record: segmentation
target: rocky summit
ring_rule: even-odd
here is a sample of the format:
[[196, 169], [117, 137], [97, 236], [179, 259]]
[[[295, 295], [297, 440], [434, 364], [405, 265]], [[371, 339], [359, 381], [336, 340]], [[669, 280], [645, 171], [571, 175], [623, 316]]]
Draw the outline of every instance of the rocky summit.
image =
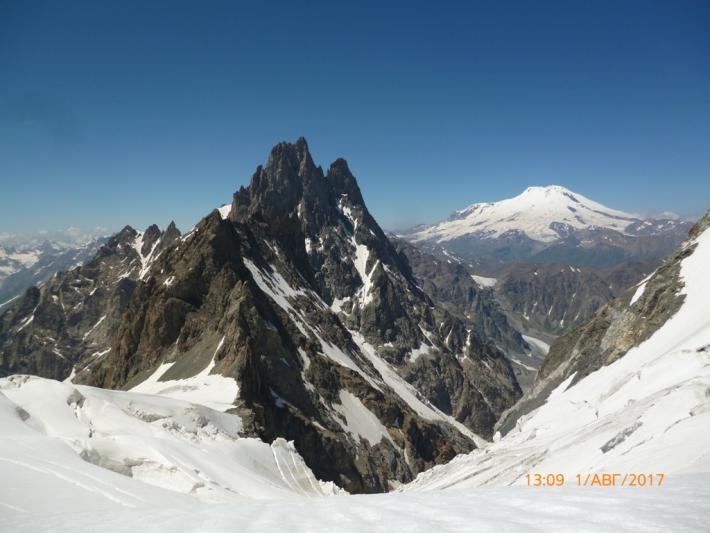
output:
[[376, 492], [413, 479], [419, 472], [475, 448], [481, 437], [491, 437], [496, 420], [522, 393], [499, 341], [519, 338], [506, 329], [497, 339], [489, 337], [493, 327], [477, 327], [433, 300], [419, 286], [406, 255], [396, 248], [371, 216], [345, 160], [337, 159], [325, 172], [314, 164], [305, 139], [275, 145], [265, 165], [257, 167], [249, 185], [235, 192], [232, 203], [210, 213], [182, 237], [173, 225], [163, 232], [154, 226], [141, 233], [127, 227], [115, 236], [84, 266], [57, 275], [42, 287], [28, 290], [3, 317], [0, 326], [0, 367], [4, 375], [25, 372], [101, 387], [201, 399], [204, 404], [241, 416], [244, 434], [271, 442], [280, 437], [291, 440], [317, 478], [333, 482], [351, 492]]

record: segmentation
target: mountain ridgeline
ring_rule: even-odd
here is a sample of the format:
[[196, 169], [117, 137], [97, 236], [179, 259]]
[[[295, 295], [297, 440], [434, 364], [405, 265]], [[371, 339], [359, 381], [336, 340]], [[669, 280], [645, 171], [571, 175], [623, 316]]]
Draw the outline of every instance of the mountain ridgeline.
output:
[[182, 237], [173, 226], [161, 233], [155, 226], [141, 233], [128, 227], [110, 240], [86, 265], [55, 276], [42, 287], [30, 289], [4, 314], [0, 323], [0, 370], [4, 375], [23, 372], [102, 387], [128, 390], [144, 384], [189, 389], [190, 378], [203, 373], [221, 376], [237, 385], [214, 391], [244, 423], [244, 433], [271, 442], [280, 436], [292, 441], [318, 479], [332, 481], [351, 492], [383, 491], [477, 446], [478, 436], [491, 437], [496, 419], [522, 395], [515, 375], [500, 346], [520, 339], [504, 328], [498, 338], [491, 338], [492, 325], [478, 327], [435, 302], [419, 287], [406, 256], [393, 245], [367, 210], [356, 181], [344, 159], [338, 159], [325, 172], [314, 164], [304, 138], [293, 144], [281, 143], [273, 148], [266, 164], [257, 168], [248, 187], [239, 188], [230, 205], [213, 211]]

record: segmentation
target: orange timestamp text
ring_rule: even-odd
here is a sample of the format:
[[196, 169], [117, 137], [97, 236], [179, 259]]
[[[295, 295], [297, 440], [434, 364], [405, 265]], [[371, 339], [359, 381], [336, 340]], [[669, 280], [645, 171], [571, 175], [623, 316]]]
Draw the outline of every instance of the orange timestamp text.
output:
[[596, 472], [598, 473], [575, 474], [569, 484], [566, 474], [560, 473], [529, 473], [524, 476], [528, 487], [561, 487], [568, 484], [579, 487], [662, 487], [666, 477], [664, 473], [644, 472], [630, 472], [626, 473], [610, 472]]

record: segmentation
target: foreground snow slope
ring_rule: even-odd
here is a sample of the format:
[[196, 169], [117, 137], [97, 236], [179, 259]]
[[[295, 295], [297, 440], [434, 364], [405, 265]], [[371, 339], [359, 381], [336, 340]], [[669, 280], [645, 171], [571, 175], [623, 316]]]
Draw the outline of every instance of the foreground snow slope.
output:
[[13, 376], [0, 380], [0, 475], [0, 508], [28, 512], [64, 512], [171, 505], [180, 506], [192, 501], [224, 502], [238, 500], [243, 497], [268, 498], [291, 496], [317, 496], [335, 492], [332, 485], [318, 482], [291, 444], [279, 438], [271, 446], [257, 439], [239, 437], [242, 425], [240, 417], [171, 398], [78, 386], [30, 376]]
[[434, 494], [400, 493], [332, 498], [244, 501], [228, 505], [198, 503], [135, 509], [117, 507], [110, 511], [93, 510], [81, 513], [24, 513], [8, 510], [0, 513], [0, 530], [16, 533], [99, 531], [106, 533], [133, 532], [151, 533], [224, 532], [362, 532], [496, 532], [505, 531], [546, 532], [557, 531], [594, 532], [707, 531], [707, 518], [710, 514], [710, 484], [701, 476], [691, 476], [676, 480], [665, 489], [539, 489], [524, 487], [484, 488], [445, 491]]
[[574, 374], [558, 386], [541, 407], [520, 419], [514, 429], [496, 443], [421, 474], [406, 490], [424, 490], [526, 483], [526, 473], [565, 473], [570, 480], [577, 474], [596, 472], [644, 472], [665, 473], [668, 479], [682, 473], [710, 473], [710, 284], [707, 276], [710, 271], [710, 228], [685, 246], [696, 248], [681, 262], [680, 277], [684, 285], [681, 291], [685, 298], [679, 310], [648, 339], [630, 350], [621, 359], [592, 373], [568, 389]]

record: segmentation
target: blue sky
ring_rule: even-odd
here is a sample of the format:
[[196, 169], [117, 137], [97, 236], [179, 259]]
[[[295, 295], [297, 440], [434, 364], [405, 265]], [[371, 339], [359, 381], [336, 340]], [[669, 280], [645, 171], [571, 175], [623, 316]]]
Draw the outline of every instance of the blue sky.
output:
[[307, 137], [316, 162], [325, 167], [338, 156], [347, 158], [371, 210], [382, 225], [391, 229], [439, 219], [471, 203], [511, 197], [531, 185], [560, 184], [612, 207], [635, 211], [672, 211], [696, 215], [710, 206], [710, 2], [677, 0], [521, 2], [507, 1], [446, 3], [326, 2], [24, 2], [0, 1], [0, 233], [70, 226], [118, 228], [128, 223], [138, 227], [175, 220], [184, 230], [246, 182], [277, 141]]

